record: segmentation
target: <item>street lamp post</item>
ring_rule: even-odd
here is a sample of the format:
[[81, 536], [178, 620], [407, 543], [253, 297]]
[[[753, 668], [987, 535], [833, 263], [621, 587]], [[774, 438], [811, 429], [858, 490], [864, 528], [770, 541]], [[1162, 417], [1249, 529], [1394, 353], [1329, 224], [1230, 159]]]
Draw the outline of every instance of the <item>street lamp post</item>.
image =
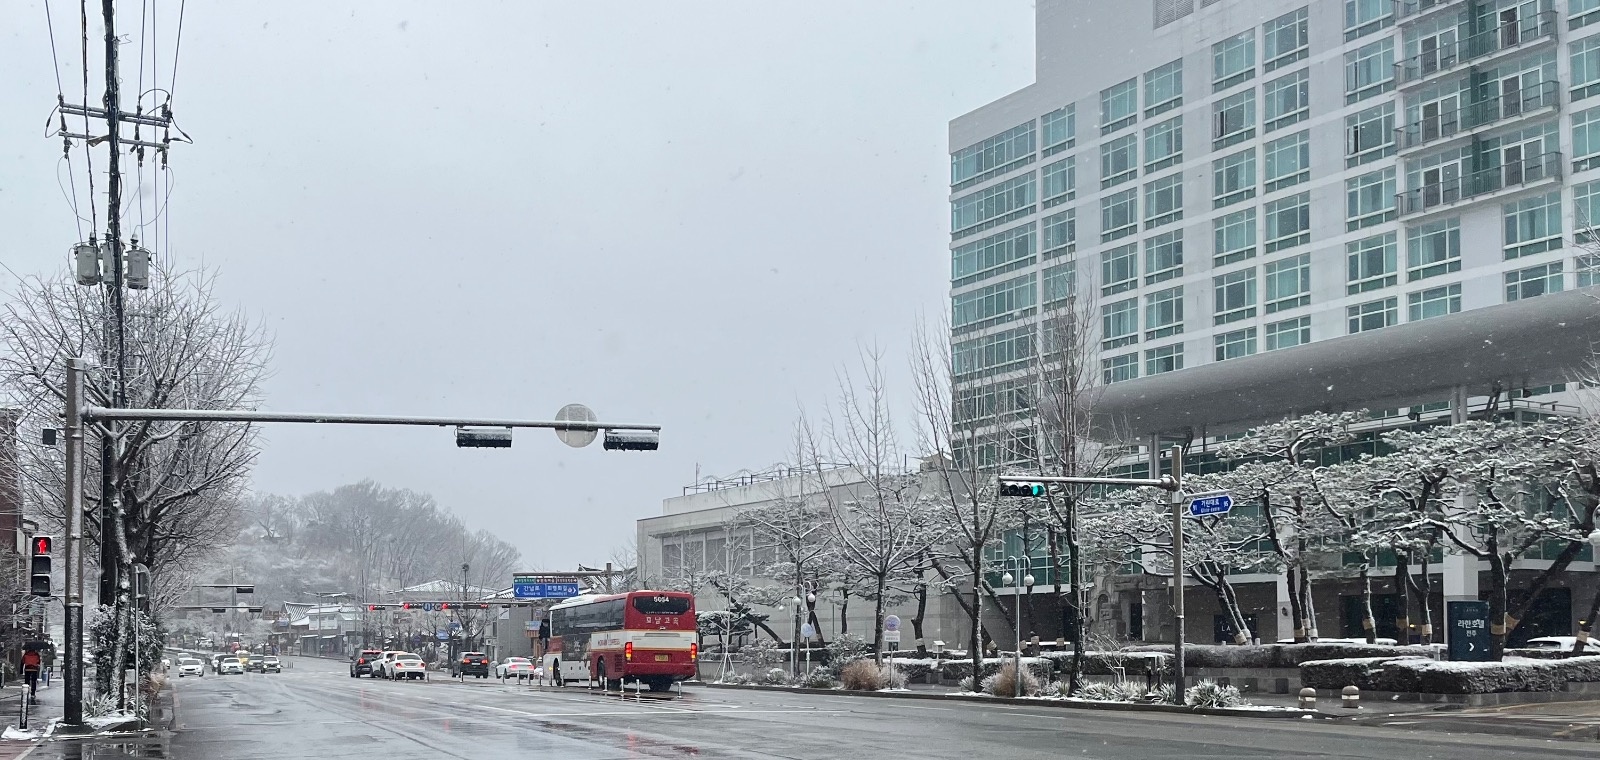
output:
[[1006, 562], [1007, 567], [1015, 567], [1021, 575], [1015, 575], [1008, 570], [1002, 577], [1002, 585], [1008, 585], [1013, 587], [1015, 599], [1015, 622], [1016, 650], [1014, 654], [1014, 696], [1018, 698], [1022, 697], [1022, 685], [1023, 681], [1021, 661], [1022, 640], [1021, 619], [1021, 607], [1024, 588], [1030, 593], [1036, 579], [1031, 573], [1031, 562], [1027, 556], [1009, 556]]
[[791, 655], [791, 676], [796, 679], [799, 677], [798, 670], [798, 652], [800, 633], [800, 613], [803, 601], [798, 595], [789, 599], [789, 603], [793, 606], [794, 612], [792, 622]]

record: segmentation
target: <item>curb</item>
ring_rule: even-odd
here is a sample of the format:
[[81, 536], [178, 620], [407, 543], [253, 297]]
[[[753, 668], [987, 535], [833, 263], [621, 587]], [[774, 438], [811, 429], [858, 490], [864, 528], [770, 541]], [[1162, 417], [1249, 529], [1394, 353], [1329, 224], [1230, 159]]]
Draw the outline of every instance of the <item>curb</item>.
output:
[[716, 689], [737, 689], [830, 696], [836, 696], [969, 702], [974, 703], [1127, 712], [1149, 712], [1175, 714], [1300, 720], [1306, 716], [1329, 720], [1349, 720], [1357, 716], [1291, 709], [1268, 711], [1193, 707], [1162, 704], [1075, 702], [1054, 700], [901, 692], [854, 691], [792, 687], [705, 683], [706, 687]]

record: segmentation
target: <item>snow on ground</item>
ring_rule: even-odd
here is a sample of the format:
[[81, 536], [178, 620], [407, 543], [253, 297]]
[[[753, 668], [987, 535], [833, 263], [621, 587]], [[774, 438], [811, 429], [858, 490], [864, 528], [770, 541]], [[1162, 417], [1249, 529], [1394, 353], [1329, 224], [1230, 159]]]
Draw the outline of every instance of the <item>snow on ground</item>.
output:
[[0, 740], [20, 740], [29, 741], [37, 739], [43, 735], [41, 731], [37, 730], [20, 730], [13, 726], [8, 725], [0, 735]]

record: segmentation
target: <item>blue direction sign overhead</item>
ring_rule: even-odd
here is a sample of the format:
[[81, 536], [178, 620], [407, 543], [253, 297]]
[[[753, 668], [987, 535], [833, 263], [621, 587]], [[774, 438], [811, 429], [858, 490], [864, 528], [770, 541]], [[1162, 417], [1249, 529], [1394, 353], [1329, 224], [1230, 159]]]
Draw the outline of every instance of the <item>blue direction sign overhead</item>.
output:
[[1226, 493], [1210, 493], [1191, 496], [1187, 503], [1187, 517], [1200, 517], [1227, 514], [1233, 505], [1232, 496]]
[[543, 576], [514, 576], [513, 597], [521, 599], [564, 599], [577, 596], [581, 593], [581, 586], [578, 581], [569, 577]]

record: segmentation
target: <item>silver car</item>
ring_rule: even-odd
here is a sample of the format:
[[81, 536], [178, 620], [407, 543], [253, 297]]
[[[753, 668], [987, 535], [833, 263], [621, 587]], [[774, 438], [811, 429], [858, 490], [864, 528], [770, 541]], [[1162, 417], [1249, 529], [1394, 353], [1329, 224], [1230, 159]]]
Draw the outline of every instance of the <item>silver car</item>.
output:
[[243, 664], [236, 657], [227, 657], [221, 659], [216, 669], [219, 675], [227, 675], [232, 674], [243, 675], [245, 672]]

